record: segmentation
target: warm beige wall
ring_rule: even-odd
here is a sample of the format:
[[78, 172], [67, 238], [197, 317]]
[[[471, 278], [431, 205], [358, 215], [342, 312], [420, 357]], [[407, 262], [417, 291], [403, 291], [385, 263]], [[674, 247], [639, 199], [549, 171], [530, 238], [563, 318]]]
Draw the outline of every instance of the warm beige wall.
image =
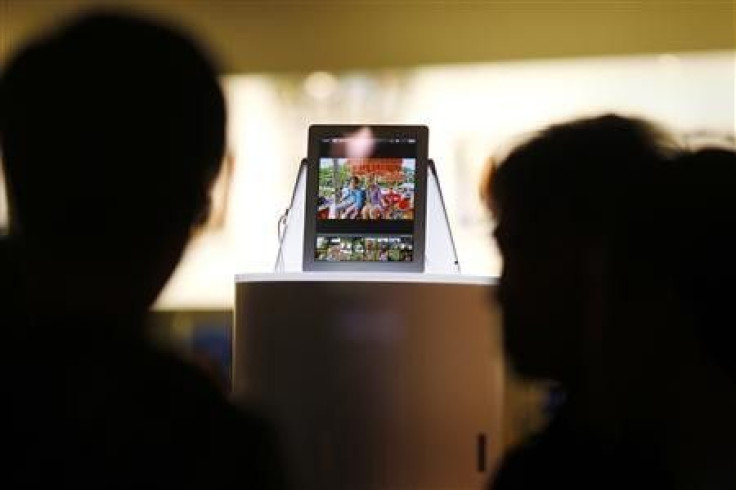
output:
[[597, 0], [561, 1], [547, 0], [465, 1], [461, 0], [381, 1], [180, 0], [0, 0], [0, 60], [30, 33], [37, 32], [75, 9], [92, 4], [120, 4], [134, 6], [175, 19], [199, 34], [221, 58], [228, 72], [332, 70], [495, 60], [723, 49], [736, 48], [736, 2], [719, 0], [660, 1], [654, 0]]

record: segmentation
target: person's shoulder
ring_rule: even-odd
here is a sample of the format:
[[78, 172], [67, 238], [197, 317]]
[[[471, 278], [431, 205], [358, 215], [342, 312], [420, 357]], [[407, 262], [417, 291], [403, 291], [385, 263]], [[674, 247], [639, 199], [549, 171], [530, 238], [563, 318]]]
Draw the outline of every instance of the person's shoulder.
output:
[[246, 410], [233, 404], [224, 391], [210, 376], [197, 366], [185, 360], [173, 352], [152, 347], [146, 347], [143, 362], [137, 373], [146, 379], [141, 381], [146, 384], [151, 398], [169, 405], [175, 402], [184, 418], [193, 414], [186, 414], [187, 411], [194, 411], [200, 421], [209, 420], [212, 427], [231, 424], [230, 430], [240, 430], [256, 434], [263, 432], [268, 425], [263, 417], [253, 410]]
[[14, 256], [10, 239], [6, 236], [0, 235], [0, 278], [7, 279], [10, 275], [16, 271], [16, 260]]
[[139, 377], [141, 382], [150, 386], [153, 395], [157, 393], [169, 399], [178, 399], [189, 404], [196, 403], [203, 403], [215, 406], [229, 406], [226, 397], [222, 390], [202, 369], [184, 359], [176, 353], [148, 344], [140, 346], [139, 357], [135, 362], [136, 367], [131, 374]]
[[5, 307], [6, 299], [6, 294], [9, 294], [12, 290], [12, 284], [14, 273], [13, 263], [7, 238], [0, 236], [0, 305]]
[[208, 476], [208, 480], [216, 489], [221, 484], [233, 483], [240, 480], [264, 489], [283, 487], [282, 465], [277, 434], [273, 424], [262, 414], [254, 410], [247, 410], [232, 403], [218, 385], [203, 371], [173, 353], [149, 347], [146, 352], [145, 369], [150, 373], [143, 398], [153, 404], [150, 415], [156, 420], [163, 420], [155, 414], [165, 415], [166, 425], [164, 429], [171, 441], [180, 441], [181, 451], [192, 452], [198, 455], [197, 465], [204, 468], [219, 469]]
[[[21, 275], [21, 271], [18, 265], [18, 256], [17, 251], [10, 239], [6, 236], [0, 236], [0, 324], [12, 325], [22, 328], [21, 324], [27, 322], [27, 303]], [[5, 328], [5, 336], [15, 334], [15, 328]]]
[[632, 448], [604, 442], [576, 429], [563, 414], [553, 420], [549, 426], [506, 455], [498, 471], [488, 487], [494, 490], [508, 490], [542, 488], [590, 489], [611, 490], [622, 488], [656, 490], [670, 489], [668, 482], [656, 465], [640, 457]]

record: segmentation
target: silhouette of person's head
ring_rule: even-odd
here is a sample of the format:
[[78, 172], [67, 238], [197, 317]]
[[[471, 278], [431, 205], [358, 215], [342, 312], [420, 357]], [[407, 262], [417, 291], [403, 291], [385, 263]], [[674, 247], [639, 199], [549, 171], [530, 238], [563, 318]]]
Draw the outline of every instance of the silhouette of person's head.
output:
[[645, 258], [660, 265], [658, 273], [671, 279], [674, 286], [676, 305], [684, 318], [694, 329], [698, 343], [704, 350], [706, 360], [736, 381], [736, 321], [732, 307], [736, 292], [736, 180], [736, 152], [724, 149], [708, 148], [693, 152], [688, 152], [673, 162], [667, 173], [668, 184], [657, 209], [658, 213], [638, 231], [647, 235], [651, 251]]
[[0, 80], [0, 133], [9, 199], [10, 236], [20, 244], [28, 276], [32, 308], [49, 311], [86, 311], [90, 313], [140, 314], [150, 306], [177, 264], [192, 229], [206, 217], [209, 206], [209, 192], [223, 159], [225, 131], [225, 102], [214, 67], [192, 40], [175, 30], [130, 15], [101, 12], [82, 17], [25, 47], [9, 62]]
[[[649, 122], [609, 115], [549, 127], [514, 149], [491, 173], [486, 192], [497, 225], [494, 233], [504, 261], [498, 290], [503, 316], [505, 350], [514, 368], [525, 377], [558, 381], [568, 395], [548, 428], [516, 454], [499, 474], [500, 489], [544, 485], [537, 475], [554, 475], [572, 488], [585, 488], [615, 470], [614, 487], [635, 477], [649, 479], [648, 487], [666, 488], [674, 481], [697, 489], [717, 481], [715, 487], [732, 488], [734, 484], [736, 377], [734, 318], [731, 306], [736, 289], [736, 152], [713, 149], [694, 151], [679, 147]], [[567, 465], [587, 458], [588, 463]]]
[[620, 216], [633, 206], [637, 188], [651, 181], [651, 176], [675, 151], [675, 146], [656, 127], [639, 120], [607, 115], [549, 127], [517, 147], [493, 169], [486, 189], [496, 225], [494, 234], [503, 258], [503, 269], [499, 284], [498, 293], [504, 316], [504, 339], [506, 351], [512, 364], [521, 375], [533, 378], [557, 380], [568, 386], [575, 385], [586, 372], [589, 356], [595, 355], [595, 340], [600, 337], [605, 307], [603, 297], [611, 245], [622, 224]]

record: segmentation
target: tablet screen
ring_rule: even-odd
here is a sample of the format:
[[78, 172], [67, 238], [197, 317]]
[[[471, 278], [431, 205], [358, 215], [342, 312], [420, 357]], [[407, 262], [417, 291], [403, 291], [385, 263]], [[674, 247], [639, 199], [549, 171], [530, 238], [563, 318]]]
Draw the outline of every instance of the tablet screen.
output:
[[317, 154], [312, 161], [317, 168], [317, 176], [309, 192], [316, 198], [312, 209], [315, 224], [312, 260], [316, 263], [396, 263], [413, 264], [416, 260], [416, 221], [422, 190], [420, 145], [426, 145], [417, 135], [404, 131], [391, 131], [384, 127], [363, 126], [344, 130], [343, 134], [321, 134], [313, 144]]

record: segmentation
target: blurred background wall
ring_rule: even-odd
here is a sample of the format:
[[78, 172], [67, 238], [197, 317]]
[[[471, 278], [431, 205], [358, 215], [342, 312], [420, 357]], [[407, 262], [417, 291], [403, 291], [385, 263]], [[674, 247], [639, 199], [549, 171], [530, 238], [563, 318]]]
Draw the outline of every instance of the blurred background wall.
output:
[[454, 63], [726, 49], [734, 48], [734, 3], [728, 0], [490, 0], [486, 1], [384, 0], [141, 0], [116, 1], [94, 0], [4, 0], [0, 3], [1, 57], [5, 58], [25, 37], [41, 30], [68, 14], [91, 5], [122, 5], [155, 14], [183, 25], [199, 36], [221, 58], [228, 73], [364, 69]]
[[[704, 139], [732, 142], [734, 133], [734, 78], [736, 70], [736, 9], [732, 1], [566, 1], [546, 0], [516, 1], [346, 0], [342, 1], [220, 0], [1, 0], [0, 5], [0, 58], [2, 62], [29, 37], [43, 32], [71, 14], [90, 7], [122, 7], [159, 17], [193, 32], [220, 62], [230, 110], [230, 163], [216, 192], [216, 212], [208, 228], [198, 235], [156, 308], [166, 310], [231, 308], [233, 274], [271, 270], [277, 249], [276, 221], [288, 203], [298, 161], [306, 153], [306, 129], [310, 123], [390, 123], [427, 124], [431, 127], [430, 154], [437, 162], [465, 273], [496, 275], [501, 264], [489, 238], [490, 224], [477, 195], [487, 156], [497, 154], [535, 128], [560, 120], [608, 110], [653, 118], [689, 140]], [[4, 197], [0, 196], [0, 226], [6, 222]]]

